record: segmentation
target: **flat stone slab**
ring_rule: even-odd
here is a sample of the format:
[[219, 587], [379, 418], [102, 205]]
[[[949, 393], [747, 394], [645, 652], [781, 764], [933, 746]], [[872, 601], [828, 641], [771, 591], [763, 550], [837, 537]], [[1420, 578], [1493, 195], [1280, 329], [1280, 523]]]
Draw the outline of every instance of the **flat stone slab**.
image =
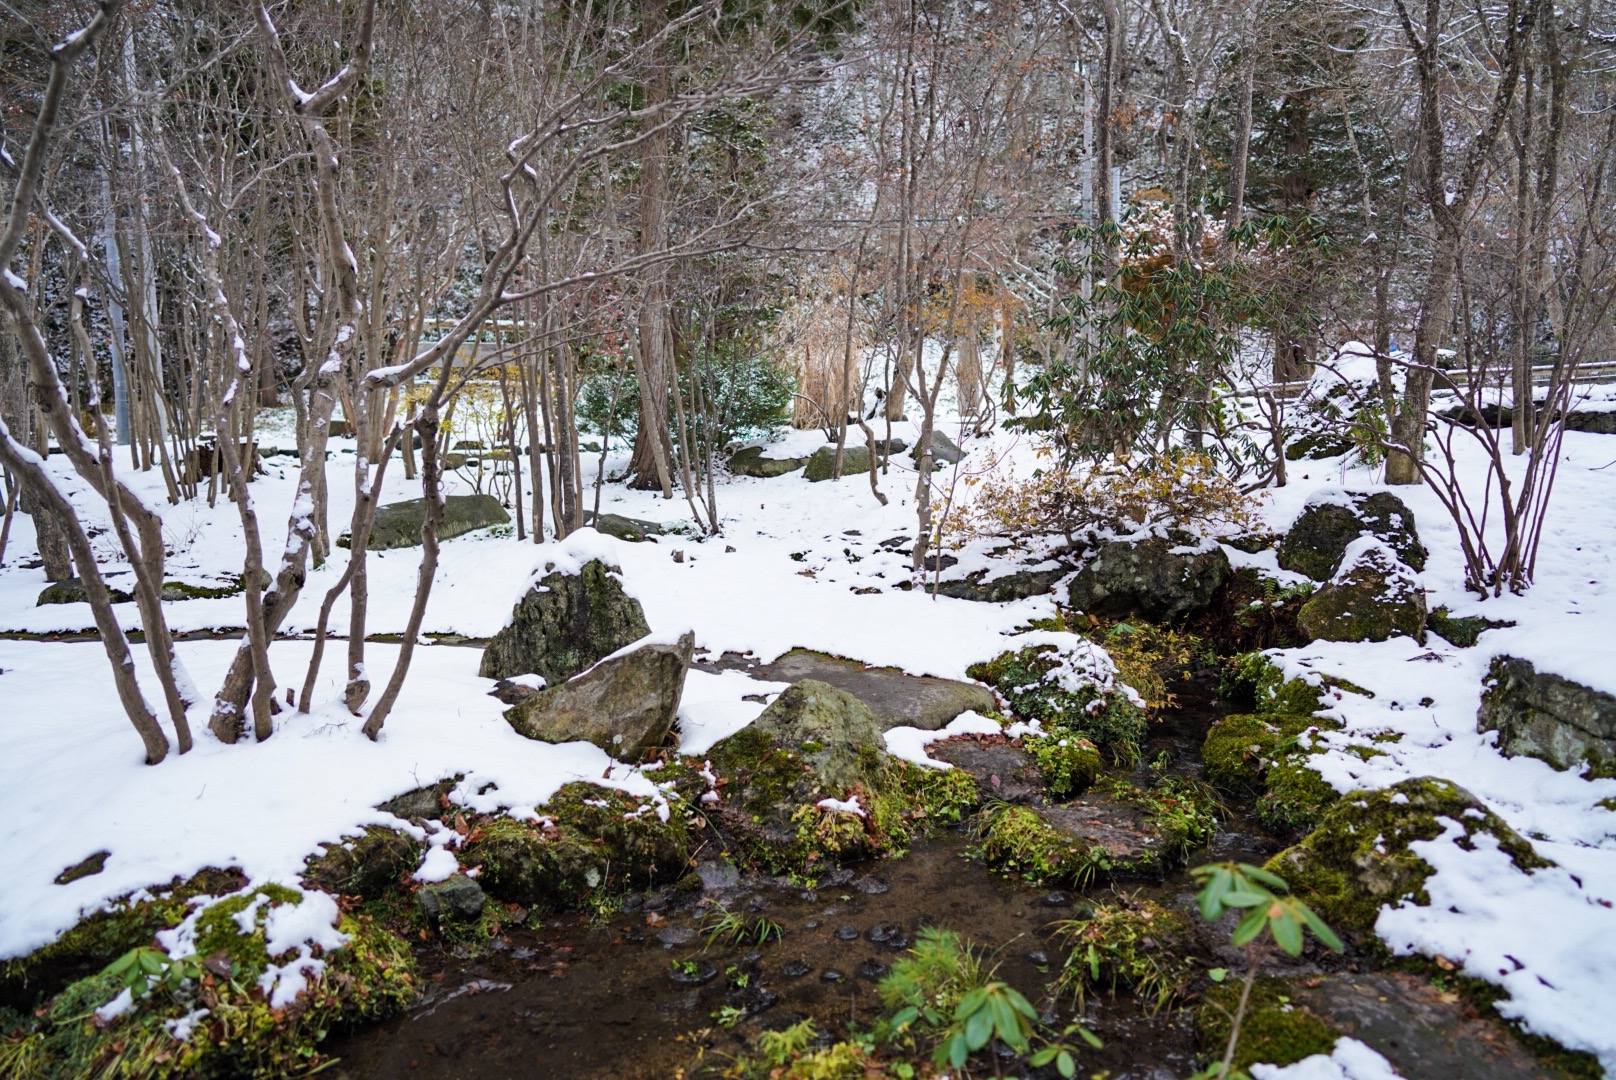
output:
[[1525, 1051], [1503, 1025], [1482, 1016], [1455, 994], [1442, 992], [1414, 976], [1405, 974], [1343, 974], [1291, 982], [1291, 996], [1323, 1019], [1382, 1054], [1405, 1077], [1441, 1077], [1445, 1080], [1522, 1080], [1561, 1075], [1545, 1067]]
[[1159, 867], [1172, 861], [1164, 850], [1166, 843], [1161, 833], [1149, 825], [1147, 812], [1139, 806], [1092, 791], [1065, 804], [1038, 808], [1036, 812], [1050, 826], [1106, 850], [1114, 864], [1116, 873], [1126, 875], [1135, 870], [1149, 871], [1151, 877], [1159, 875]]
[[984, 796], [1022, 805], [1042, 801], [1046, 788], [1036, 763], [1031, 755], [1002, 736], [973, 737], [965, 736], [932, 743], [927, 748], [928, 756], [948, 763], [969, 773], [976, 781]]
[[978, 684], [934, 677], [909, 675], [898, 669], [869, 667], [856, 661], [796, 648], [771, 663], [754, 667], [747, 672], [755, 679], [789, 683], [811, 678], [856, 696], [869, 707], [884, 730], [899, 726], [910, 726], [930, 731], [941, 729], [963, 712], [997, 710], [998, 704], [992, 690]]

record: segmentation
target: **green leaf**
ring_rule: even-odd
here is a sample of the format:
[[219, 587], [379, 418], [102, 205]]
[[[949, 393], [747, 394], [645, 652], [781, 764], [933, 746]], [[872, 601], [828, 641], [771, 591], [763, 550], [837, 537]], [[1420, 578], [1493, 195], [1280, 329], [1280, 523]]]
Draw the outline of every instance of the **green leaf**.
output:
[[1075, 1076], [1075, 1061], [1069, 1051], [1062, 1049], [1057, 1057], [1056, 1064], [1057, 1070], [1064, 1079], [1069, 1080]]
[[963, 1067], [969, 1056], [970, 1051], [963, 1032], [950, 1037], [947, 1044], [949, 1048], [948, 1059], [953, 1068], [958, 1069]]
[[1245, 945], [1259, 936], [1267, 924], [1266, 909], [1257, 908], [1249, 911], [1241, 921], [1231, 936], [1231, 943], [1238, 947]]
[[1298, 956], [1302, 950], [1304, 942], [1302, 924], [1287, 912], [1276, 918], [1270, 919], [1270, 929], [1276, 943], [1290, 956]]
[[1218, 967], [1208, 970], [1208, 977], [1215, 983], [1220, 983], [1224, 982], [1228, 975], [1228, 968]]
[[969, 1049], [974, 1052], [986, 1046], [993, 1032], [993, 1019], [988, 1009], [982, 1008], [974, 1012], [966, 1019], [963, 1033]]
[[1240, 863], [1239, 868], [1244, 875], [1270, 887], [1282, 891], [1289, 891], [1288, 882], [1256, 865]]

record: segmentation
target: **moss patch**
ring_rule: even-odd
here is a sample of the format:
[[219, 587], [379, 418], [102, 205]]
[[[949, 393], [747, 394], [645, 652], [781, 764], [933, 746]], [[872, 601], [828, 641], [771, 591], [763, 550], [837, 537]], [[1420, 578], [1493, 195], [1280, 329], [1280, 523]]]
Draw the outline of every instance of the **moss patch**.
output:
[[[1231, 1068], [1245, 1070], [1257, 1063], [1287, 1066], [1316, 1054], [1329, 1054], [1342, 1033], [1291, 999], [1285, 981], [1264, 975], [1255, 981], [1243, 1021]], [[1215, 1060], [1220, 1058], [1227, 1044], [1242, 987], [1236, 981], [1211, 988], [1195, 1011], [1195, 1024], [1205, 1053]]]
[[1345, 797], [1324, 814], [1317, 828], [1298, 844], [1274, 856], [1265, 867], [1280, 876], [1335, 930], [1370, 938], [1381, 906], [1408, 898], [1421, 905], [1430, 902], [1423, 885], [1432, 871], [1428, 863], [1408, 849], [1411, 842], [1430, 840], [1445, 833], [1443, 818], [1460, 824], [1469, 838], [1482, 831], [1492, 835], [1519, 869], [1526, 871], [1552, 865], [1535, 854], [1529, 844], [1461, 787], [1440, 778], [1408, 779], [1388, 788]]
[[186, 917], [194, 897], [233, 894], [247, 883], [238, 869], [205, 868], [188, 879], [175, 878], [168, 885], [148, 890], [149, 898], [136, 901], [125, 898], [109, 904], [106, 909], [89, 915], [55, 941], [26, 956], [0, 963], [0, 1005], [26, 1010], [32, 1008], [37, 1001], [94, 972], [132, 948], [149, 944], [157, 931], [174, 927]]
[[1265, 715], [1312, 715], [1322, 706], [1322, 690], [1299, 678], [1286, 679], [1282, 671], [1266, 653], [1252, 652], [1230, 657], [1225, 663], [1219, 686], [1220, 695], [1231, 705]]
[[1044, 736], [1024, 738], [1023, 746], [1035, 761], [1051, 796], [1058, 799], [1068, 798], [1079, 794], [1091, 787], [1098, 777], [1102, 766], [1101, 756], [1097, 747], [1086, 739]]
[[482, 866], [478, 881], [489, 894], [499, 899], [550, 911], [577, 908], [592, 898], [675, 880], [687, 870], [689, 859], [689, 826], [682, 802], [672, 802], [668, 822], [662, 822], [654, 803], [586, 782], [564, 785], [542, 809], [544, 818], [537, 822], [523, 822], [499, 815], [479, 821], [464, 846], [460, 861], [469, 866]]
[[1146, 714], [1119, 692], [1105, 693], [1092, 686], [1074, 692], [1046, 679], [1061, 661], [1056, 646], [1045, 644], [1005, 653], [991, 661], [968, 667], [967, 675], [993, 686], [1005, 697], [1016, 717], [1040, 721], [1048, 733], [1061, 737], [1086, 739], [1119, 763], [1134, 763], [1139, 757], [1147, 725]]
[[1005, 873], [1017, 875], [1034, 884], [1063, 884], [1084, 885], [1114, 867], [1109, 851], [1102, 846], [1051, 826], [1032, 808], [1003, 803], [992, 807], [984, 814], [979, 826], [982, 843], [979, 852], [986, 862]]
[[1316, 825], [1322, 812], [1337, 800], [1338, 795], [1305, 760], [1321, 750], [1312, 746], [1305, 733], [1320, 728], [1339, 729], [1339, 723], [1318, 717], [1272, 714], [1234, 714], [1213, 723], [1202, 747], [1208, 778], [1222, 790], [1238, 796], [1257, 796], [1257, 816], [1267, 828], [1283, 833], [1302, 834]]
[[1192, 949], [1190, 924], [1183, 916], [1150, 901], [1125, 898], [1095, 907], [1087, 916], [1058, 924], [1057, 933], [1070, 950], [1056, 986], [1075, 995], [1081, 1004], [1087, 994], [1104, 989], [1114, 995], [1119, 991], [1132, 992], [1158, 1010], [1185, 991], [1196, 969], [1186, 956]]
[[[328, 968], [295, 1002], [283, 1009], [271, 1009], [246, 973], [223, 975], [211, 970], [174, 991], [156, 990], [123, 1016], [103, 1025], [93, 1014], [120, 991], [115, 979], [102, 973], [70, 983], [25, 1027], [0, 1040], [0, 1075], [26, 1080], [74, 1076], [166, 1078], [281, 1077], [315, 1072], [326, 1063], [317, 1047], [328, 1032], [353, 1024], [378, 1020], [414, 1000], [413, 958], [402, 940], [363, 917], [343, 916], [338, 928], [350, 938], [342, 948], [324, 956]], [[181, 1043], [164, 1024], [202, 1009], [208, 1010]], [[258, 953], [262, 948], [262, 929], [251, 935], [234, 934], [239, 939], [257, 938]]]

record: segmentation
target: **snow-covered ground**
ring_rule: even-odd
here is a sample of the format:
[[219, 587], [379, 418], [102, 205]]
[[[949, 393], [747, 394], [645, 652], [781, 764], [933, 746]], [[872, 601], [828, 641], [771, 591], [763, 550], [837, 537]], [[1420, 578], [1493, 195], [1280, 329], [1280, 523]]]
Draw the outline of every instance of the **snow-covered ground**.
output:
[[[589, 744], [550, 746], [516, 736], [477, 673], [478, 649], [425, 644], [380, 741], [372, 744], [340, 704], [341, 648], [330, 650], [313, 714], [281, 713], [275, 737], [261, 745], [222, 746], [203, 732], [194, 751], [149, 768], [141, 764], [141, 745], [119, 708], [98, 642], [0, 641], [0, 958], [31, 951], [110, 898], [211, 865], [240, 865], [254, 881], [294, 883], [305, 855], [366, 823], [392, 820], [373, 806], [399, 792], [461, 773], [454, 799], [477, 810], [534, 814], [562, 783], [584, 778], [654, 795], [656, 773], [617, 765]], [[1375, 696], [1345, 696], [1332, 706], [1347, 727], [1333, 741], [1393, 730], [1404, 737], [1366, 761], [1339, 748], [1313, 760], [1340, 790], [1383, 786], [1408, 776], [1441, 775], [1466, 787], [1560, 867], [1526, 876], [1484, 845], [1470, 852], [1442, 839], [1421, 848], [1433, 866], [1432, 909], [1384, 911], [1378, 929], [1393, 947], [1439, 954], [1510, 991], [1502, 1011], [1568, 1046], [1595, 1052], [1616, 1077], [1616, 814], [1596, 804], [1616, 796], [1616, 781], [1589, 781], [1529, 759], [1505, 759], [1474, 726], [1482, 676], [1492, 655], [1507, 652], [1597, 688], [1616, 693], [1616, 611], [1603, 604], [1616, 569], [1616, 437], [1568, 433], [1534, 590], [1482, 604], [1465, 594], [1453, 527], [1428, 491], [1400, 488], [1433, 555], [1422, 577], [1431, 605], [1516, 621], [1465, 651], [1441, 641], [1309, 646], [1283, 655], [1287, 668], [1343, 676]], [[917, 673], [960, 678], [968, 664], [1002, 653], [1018, 626], [1054, 610], [1053, 597], [993, 606], [897, 589], [909, 579], [908, 559], [880, 544], [915, 534], [913, 475], [903, 455], [881, 483], [891, 502], [880, 507], [862, 477], [810, 485], [798, 474], [772, 479], [732, 478], [717, 488], [724, 535], [706, 539], [676, 534], [634, 545], [587, 533], [564, 545], [518, 542], [508, 529], [446, 541], [424, 631], [486, 637], [500, 629], [534, 572], [588, 550], [609, 549], [657, 635], [694, 630], [699, 649], [748, 652], [765, 661], [799, 645]], [[163, 504], [160, 481], [150, 474], [131, 477], [168, 523], [171, 578], [207, 583], [240, 572], [235, 508]], [[0, 578], [0, 630], [38, 634], [82, 631], [92, 624], [87, 605], [34, 606], [44, 575], [17, 565], [33, 555], [31, 523], [19, 516]], [[756, 718], [758, 684], [737, 673], [692, 673], [681, 711], [682, 746], [695, 753]], [[417, 549], [373, 554], [369, 632], [388, 635], [404, 629], [419, 555]], [[1333, 461], [1293, 463], [1291, 487], [1268, 494], [1264, 514], [1281, 530], [1320, 486], [1375, 487], [1369, 471]], [[676, 525], [689, 520], [686, 503], [608, 484], [602, 510]], [[241, 626], [244, 601], [239, 596], [167, 604], [175, 631]], [[253, 489], [269, 536], [291, 506], [294, 458], [272, 457]], [[228, 664], [234, 641], [192, 641], [178, 647], [193, 680], [207, 694]], [[342, 553], [314, 573], [286, 629], [307, 632], [341, 565]], [[352, 446], [339, 440], [330, 476], [332, 525], [339, 531], [351, 505]], [[966, 472], [1001, 454], [1030, 469], [1032, 446], [1002, 434], [967, 443]], [[281, 685], [301, 685], [310, 645], [283, 640], [271, 652]], [[63, 886], [51, 882], [65, 868], [102, 849], [111, 852], [103, 872]], [[770, 446], [769, 455], [804, 454], [824, 443], [820, 432], [797, 432]], [[1311, 1075], [1372, 1076], [1349, 1050]], [[395, 462], [383, 501], [418, 495]], [[390, 669], [396, 646], [369, 645], [371, 677]], [[122, 606], [124, 626], [139, 627], [135, 605]], [[333, 628], [346, 628], [346, 600], [334, 611]], [[435, 847], [432, 877], [449, 862]]]

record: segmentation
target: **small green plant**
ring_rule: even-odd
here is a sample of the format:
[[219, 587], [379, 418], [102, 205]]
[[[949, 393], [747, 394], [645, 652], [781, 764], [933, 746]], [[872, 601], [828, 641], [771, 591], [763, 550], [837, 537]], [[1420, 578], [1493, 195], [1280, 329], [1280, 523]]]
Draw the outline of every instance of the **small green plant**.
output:
[[700, 970], [700, 963], [693, 959], [673, 960], [671, 966], [674, 974], [687, 978], [695, 978]]
[[732, 1029], [747, 1017], [747, 1009], [731, 1005], [726, 1005], [713, 1012], [712, 1017], [719, 1025], [727, 1030]]
[[719, 905], [706, 928], [707, 948], [719, 945], [739, 946], [751, 944], [760, 946], [783, 938], [783, 929], [777, 922], [762, 916], [750, 918]]
[[1102, 766], [1099, 750], [1088, 739], [1051, 736], [1026, 738], [1022, 744], [1035, 761], [1052, 797], [1062, 799], [1080, 795], [1092, 785], [1098, 776]]
[[1216, 921], [1229, 909], [1246, 912], [1231, 935], [1231, 943], [1246, 950], [1248, 966], [1223, 1057], [1219, 1063], [1194, 1074], [1190, 1080], [1229, 1080], [1242, 1025], [1264, 951], [1262, 938], [1265, 932], [1277, 947], [1292, 957], [1300, 955], [1309, 932], [1328, 948], [1339, 953], [1344, 950], [1340, 939], [1306, 903], [1289, 893], [1289, 885], [1278, 876], [1253, 865], [1228, 861], [1192, 868], [1192, 876], [1201, 885], [1197, 897], [1200, 914], [1208, 921]]
[[1186, 990], [1194, 971], [1183, 956], [1190, 946], [1190, 928], [1182, 916], [1153, 902], [1123, 896], [1115, 902], [1097, 906], [1085, 917], [1056, 923], [1055, 934], [1071, 947], [1056, 987], [1074, 995], [1081, 1004], [1089, 992], [1102, 989], [1131, 991], [1155, 1012]]
[[170, 993], [178, 991], [187, 983], [200, 978], [202, 967], [200, 959], [194, 955], [176, 960], [160, 949], [143, 946], [131, 949], [104, 968], [104, 973], [116, 980], [121, 988], [129, 990], [135, 999], [143, 997], [150, 991], [160, 989]]

